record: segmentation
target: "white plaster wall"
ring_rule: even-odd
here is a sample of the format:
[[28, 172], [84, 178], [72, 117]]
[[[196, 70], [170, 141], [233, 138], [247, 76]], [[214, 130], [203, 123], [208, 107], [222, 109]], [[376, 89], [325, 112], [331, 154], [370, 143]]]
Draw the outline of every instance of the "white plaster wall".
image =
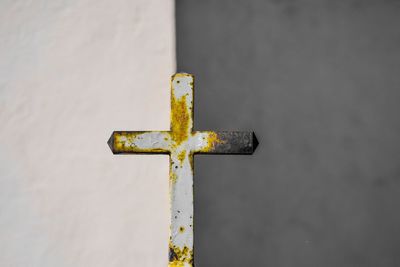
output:
[[168, 156], [113, 156], [105, 142], [113, 130], [169, 129], [169, 77], [175, 71], [174, 36], [174, 9], [172, 0], [34, 0], [0, 0], [0, 267], [84, 267], [118, 266], [149, 267], [166, 266], [169, 222], [168, 171]]

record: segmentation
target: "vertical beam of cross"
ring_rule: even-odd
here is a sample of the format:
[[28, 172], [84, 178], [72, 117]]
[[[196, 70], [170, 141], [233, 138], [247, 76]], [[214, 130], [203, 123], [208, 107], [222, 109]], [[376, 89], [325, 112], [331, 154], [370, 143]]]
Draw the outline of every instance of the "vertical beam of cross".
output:
[[114, 154], [135, 154], [139, 153], [170, 154], [170, 176], [169, 180], [170, 188], [171, 220], [169, 250], [169, 267], [193, 267], [194, 260], [193, 249], [193, 161], [193, 156], [197, 153], [220, 154], [252, 154], [257, 146], [258, 142], [253, 132], [236, 132], [193, 131], [193, 108], [194, 78], [192, 74], [178, 73], [171, 77], [171, 124], [170, 131], [114, 131], [107, 143]]

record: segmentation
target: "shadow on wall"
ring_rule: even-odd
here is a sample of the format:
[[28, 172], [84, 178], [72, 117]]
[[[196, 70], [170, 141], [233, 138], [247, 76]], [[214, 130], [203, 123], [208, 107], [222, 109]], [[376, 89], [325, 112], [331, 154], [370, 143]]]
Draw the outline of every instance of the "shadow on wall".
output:
[[400, 215], [399, 211], [400, 195], [400, 26], [400, 5], [395, 1], [266, 1], [262, 0], [242, 1], [215, 0], [211, 1], [176, 0], [178, 70], [196, 74], [195, 128], [203, 130], [255, 130], [260, 144], [254, 156], [195, 156], [195, 215], [196, 263], [198, 267], [242, 266], [307, 267], [400, 266]]

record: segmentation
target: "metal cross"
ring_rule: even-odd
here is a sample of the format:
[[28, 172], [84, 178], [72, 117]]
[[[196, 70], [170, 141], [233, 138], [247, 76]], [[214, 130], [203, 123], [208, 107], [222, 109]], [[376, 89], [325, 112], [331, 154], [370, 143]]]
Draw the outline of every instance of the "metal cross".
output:
[[170, 131], [114, 131], [107, 143], [114, 154], [134, 154], [139, 153], [170, 154], [170, 183], [171, 219], [169, 250], [169, 267], [192, 267], [194, 261], [193, 252], [193, 156], [198, 153], [211, 154], [252, 154], [258, 144], [254, 132], [227, 131], [223, 132], [207, 131], [193, 131], [193, 100], [194, 76], [186, 73], [177, 73], [171, 77], [171, 122]]

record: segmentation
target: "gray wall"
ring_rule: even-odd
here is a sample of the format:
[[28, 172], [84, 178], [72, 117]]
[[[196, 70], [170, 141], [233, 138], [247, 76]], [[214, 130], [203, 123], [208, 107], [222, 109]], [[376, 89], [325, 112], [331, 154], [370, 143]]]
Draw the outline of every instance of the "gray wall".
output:
[[196, 262], [198, 267], [253, 266], [292, 267], [400, 266], [400, 6], [399, 1], [287, 1], [244, 0], [240, 1], [217, 0], [211, 1], [177, 0], [177, 40], [178, 70], [196, 74], [195, 129], [238, 130], [255, 130], [260, 142], [258, 149], [253, 156], [195, 156], [195, 184]]

